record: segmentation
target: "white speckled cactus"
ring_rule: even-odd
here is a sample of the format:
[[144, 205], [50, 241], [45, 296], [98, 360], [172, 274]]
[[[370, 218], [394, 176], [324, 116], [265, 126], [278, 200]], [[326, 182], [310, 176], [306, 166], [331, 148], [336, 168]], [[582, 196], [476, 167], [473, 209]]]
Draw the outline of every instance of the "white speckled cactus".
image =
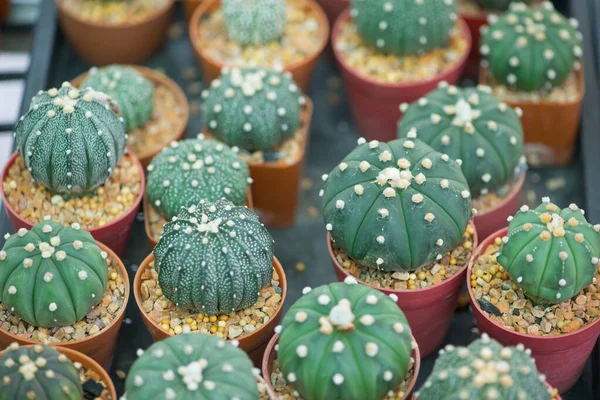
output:
[[285, 0], [222, 0], [222, 7], [225, 24], [229, 37], [240, 44], [245, 46], [260, 45], [279, 39], [285, 30], [286, 24], [286, 5]]

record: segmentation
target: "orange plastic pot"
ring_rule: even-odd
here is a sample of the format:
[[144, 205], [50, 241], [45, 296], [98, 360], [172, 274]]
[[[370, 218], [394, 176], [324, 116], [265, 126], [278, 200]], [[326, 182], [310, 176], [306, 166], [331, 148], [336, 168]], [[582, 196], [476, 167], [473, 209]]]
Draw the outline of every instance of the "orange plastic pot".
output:
[[195, 10], [204, 0], [182, 0], [182, 3], [184, 11], [184, 15], [187, 23], [189, 23], [193, 14]]

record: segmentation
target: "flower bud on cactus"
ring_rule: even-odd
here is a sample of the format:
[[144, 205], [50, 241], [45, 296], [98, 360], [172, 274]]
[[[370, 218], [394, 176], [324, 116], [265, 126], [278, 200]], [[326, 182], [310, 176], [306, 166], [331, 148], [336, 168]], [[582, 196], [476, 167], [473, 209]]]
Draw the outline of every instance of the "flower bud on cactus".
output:
[[512, 347], [504, 347], [484, 334], [481, 339], [474, 341], [467, 347], [456, 347], [449, 345], [441, 351], [433, 369], [432, 373], [416, 396], [420, 400], [459, 399], [507, 399], [550, 400], [552, 391], [545, 384], [545, 379], [544, 375], [539, 375], [530, 351], [525, 349], [522, 344]]
[[541, 7], [528, 7], [522, 3], [511, 3], [510, 10], [499, 18], [495, 17], [491, 18], [483, 36], [480, 51], [496, 81], [521, 91], [530, 92], [550, 89], [561, 85], [578, 65], [582, 54], [582, 35], [577, 31], [578, 23], [575, 19], [568, 20], [554, 9], [553, 4], [546, 0]]
[[231, 146], [237, 146], [249, 151], [262, 150], [271, 150], [294, 134], [300, 125], [301, 110], [305, 100], [300, 90], [287, 72], [283, 74], [262, 69], [234, 69], [224, 71], [222, 75], [211, 83], [211, 88], [203, 92], [204, 103], [202, 108], [207, 130], [212, 135]]
[[112, 65], [101, 69], [94, 67], [90, 69], [88, 77], [81, 85], [82, 89], [89, 87], [95, 90], [106, 93], [115, 101], [125, 121], [127, 131], [129, 132], [145, 124], [152, 117], [153, 107], [154, 85], [141, 74], [134, 69], [129, 67], [117, 65]]
[[456, 247], [461, 241], [472, 214], [471, 199], [467, 182], [458, 164], [447, 155], [437, 152], [424, 143], [410, 135], [410, 139], [399, 139], [387, 143], [375, 141], [364, 143], [364, 139], [359, 140], [360, 145], [347, 156], [326, 178], [323, 203], [323, 213], [326, 226], [336, 244], [353, 259], [364, 266], [388, 271], [413, 270], [431, 263]]
[[530, 4], [532, 0], [474, 0], [478, 5], [485, 10], [506, 10], [512, 2], [521, 2], [526, 4]]
[[44, 220], [29, 230], [22, 228], [8, 238], [0, 254], [0, 301], [16, 315], [33, 326], [45, 328], [70, 325], [83, 319], [88, 312], [101, 300], [108, 283], [107, 253], [100, 249], [90, 233], [81, 229], [76, 222], [69, 227], [65, 227], [54, 221]]
[[0, 359], [0, 400], [24, 400], [28, 399], [51, 400], [81, 400], [84, 396], [78, 371], [74, 364], [63, 354], [59, 353], [54, 347], [47, 345], [39, 345], [20, 347], [16, 342], [7, 347]]
[[154, 250], [155, 262], [159, 283], [164, 295], [179, 307], [211, 315], [231, 312], [249, 307], [256, 303], [260, 292], [272, 279], [274, 251], [272, 237], [259, 221], [257, 215], [246, 207], [239, 207], [224, 199], [213, 203], [202, 201], [196, 206], [182, 208], [178, 216], [164, 226], [164, 233]]
[[447, 154], [453, 159], [459, 161], [472, 193], [483, 194], [508, 184], [521, 169], [520, 164], [523, 148], [523, 133], [521, 123], [517, 113], [490, 93], [490, 88], [481, 86], [477, 88], [460, 89], [443, 82], [439, 88], [411, 105], [404, 104], [400, 107], [405, 111], [399, 123], [398, 137], [406, 137], [411, 133], [436, 150]]
[[148, 200], [167, 220], [171, 220], [182, 208], [197, 204], [204, 199], [211, 203], [224, 197], [236, 205], [242, 205], [245, 201], [249, 179], [249, 170], [246, 163], [237, 154], [224, 144], [211, 140], [207, 140], [201, 135], [198, 139], [190, 139], [171, 143], [171, 146], [164, 149], [154, 158], [148, 168], [148, 181], [146, 193]]
[[366, 44], [383, 53], [389, 53], [399, 56], [406, 56], [422, 54], [447, 45], [450, 33], [456, 24], [457, 16], [456, 0], [427, 0], [423, 1], [409, 0], [351, 0], [351, 15], [358, 30], [359, 35]]
[[32, 99], [29, 111], [22, 117], [15, 127], [16, 147], [23, 158], [34, 180], [55, 193], [79, 193], [89, 191], [105, 183], [125, 151], [126, 138], [124, 120], [118, 116], [117, 106], [106, 94], [89, 89], [78, 90], [65, 81], [60, 89], [53, 88], [45, 92], [41, 91]]
[[585, 218], [582, 210], [573, 204], [562, 210], [545, 197], [542, 204], [532, 211], [524, 205], [511, 220], [497, 259], [509, 275], [512, 281], [521, 287], [525, 295], [535, 303], [545, 304], [565, 301], [573, 297], [594, 281], [600, 254], [600, 225], [591, 225]]
[[245, 46], [262, 45], [280, 38], [285, 30], [286, 22], [286, 7], [285, 0], [222, 0], [222, 8], [225, 24], [229, 37], [241, 45]]

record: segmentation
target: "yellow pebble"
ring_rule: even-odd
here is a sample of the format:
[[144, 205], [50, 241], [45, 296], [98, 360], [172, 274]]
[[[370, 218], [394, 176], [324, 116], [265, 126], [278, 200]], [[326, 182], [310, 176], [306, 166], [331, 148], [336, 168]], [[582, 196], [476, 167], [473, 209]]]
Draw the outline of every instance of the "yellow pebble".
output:
[[494, 265], [492, 265], [489, 269], [489, 273], [493, 275], [494, 274], [497, 272], [497, 267]]
[[217, 320], [217, 316], [213, 315], [214, 316], [210, 316], [209, 319], [210, 322], [216, 322]]
[[496, 246], [500, 246], [502, 245], [502, 241], [500, 237], [496, 237], [498, 238], [495, 238], [494, 242]]
[[437, 272], [441, 275], [444, 276], [446, 273], [445, 268], [439, 268], [441, 269]]
[[457, 260], [453, 257], [451, 257], [450, 261], [450, 265], [455, 265], [457, 264]]
[[162, 324], [162, 328], [165, 330], [169, 331], [170, 330], [170, 326], [167, 322], [166, 324]]
[[243, 327], [246, 325], [247, 325], [247, 321], [245, 319], [241, 319], [243, 320], [240, 320], [239, 325]]
[[471, 280], [471, 283], [470, 283], [473, 288], [477, 286], [477, 282], [475, 280]]
[[412, 284], [409, 284], [408, 287], [409, 290], [416, 290], [417, 286], [416, 288], [416, 285]]
[[224, 327], [226, 326], [226, 322], [224, 321], [219, 321], [218, 324], [219, 327]]
[[468, 241], [467, 241], [463, 243], [463, 248], [468, 250], [472, 249], [472, 242]]
[[117, 272], [112, 272], [110, 275], [110, 279], [114, 281], [117, 280], [118, 276]]
[[222, 314], [217, 318], [221, 321], [227, 321], [229, 318], [229, 316], [225, 314]]
[[477, 278], [478, 278], [482, 277], [484, 273], [483, 272], [482, 270], [478, 269], [475, 274]]
[[217, 330], [217, 326], [213, 325], [210, 328], [210, 332], [212, 333], [216, 333], [218, 329]]
[[196, 318], [199, 320], [203, 320], [205, 316], [203, 313], [199, 313]]
[[491, 275], [487, 274], [486, 274], [481, 278], [487, 283], [489, 283], [491, 280]]
[[174, 329], [175, 334], [177, 334], [177, 335], [182, 333], [183, 331], [183, 329], [181, 325], [177, 325]]
[[195, 321], [193, 319], [188, 317], [189, 318], [186, 318], [185, 322], [187, 323], [185, 324], [192, 325]]
[[418, 279], [421, 280], [425, 280], [426, 277], [426, 273], [424, 271], [420, 271], [417, 275]]
[[209, 322], [209, 318], [208, 317], [204, 317], [202, 320], [202, 322], [206, 323]]
[[225, 331], [225, 327], [223, 326], [219, 326], [218, 328], [218, 332], [223, 332]]
[[158, 288], [155, 291], [156, 296], [160, 297], [161, 296], [163, 295], [162, 289]]

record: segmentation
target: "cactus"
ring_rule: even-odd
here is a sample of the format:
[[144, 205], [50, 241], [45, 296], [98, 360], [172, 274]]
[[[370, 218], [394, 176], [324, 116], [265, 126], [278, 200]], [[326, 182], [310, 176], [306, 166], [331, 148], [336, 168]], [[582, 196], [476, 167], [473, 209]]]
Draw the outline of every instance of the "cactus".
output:
[[408, 139], [398, 139], [388, 143], [373, 141], [366, 143], [363, 138], [359, 140], [359, 146], [325, 177], [326, 182], [323, 194], [323, 214], [327, 229], [338, 246], [361, 265], [387, 271], [414, 270], [440, 259], [460, 243], [472, 213], [470, 192], [465, 178], [458, 164], [446, 155], [437, 152], [411, 134]]
[[209, 335], [197, 334], [182, 334], [153, 344], [134, 362], [128, 374], [125, 386], [128, 400], [168, 399], [193, 399], [216, 400], [226, 399], [259, 400], [259, 393], [252, 363], [246, 354], [241, 350], [221, 339]]
[[547, 90], [561, 85], [575, 69], [579, 68], [579, 61], [582, 56], [582, 36], [577, 30], [577, 20], [568, 20], [555, 10], [551, 2], [547, 1], [540, 7], [529, 7], [522, 3], [511, 3], [510, 10], [499, 18], [495, 17], [488, 18], [490, 25], [483, 34], [480, 51], [495, 80], [517, 90], [528, 92]]
[[520, 286], [524, 293], [532, 302], [541, 304], [558, 303], [570, 299], [593, 282], [600, 255], [600, 225], [592, 225], [586, 221], [582, 210], [573, 204], [562, 210], [545, 197], [541, 205], [532, 211], [524, 205], [510, 221], [507, 235], [503, 240], [497, 259], [515, 283]]
[[245, 207], [235, 206], [227, 200], [221, 199], [214, 203], [202, 200], [197, 206], [182, 208], [178, 216], [164, 226], [164, 233], [154, 250], [155, 265], [158, 275], [159, 284], [165, 296], [179, 307], [205, 313], [206, 315], [225, 314], [252, 306], [258, 299], [259, 293], [272, 279], [274, 251], [272, 237], [259, 221], [257, 214]]
[[222, 0], [222, 9], [226, 29], [230, 38], [235, 41], [244, 46], [251, 46], [262, 45], [272, 41], [277, 40], [282, 36], [286, 26], [286, 7], [285, 0]]
[[532, 0], [475, 0], [478, 5], [482, 8], [486, 10], [504, 10], [508, 9], [509, 5], [514, 2], [521, 2], [526, 4], [530, 4]]
[[16, 343], [11, 343], [0, 357], [0, 400], [34, 399], [47, 400], [78, 400], [83, 399], [83, 391], [78, 371], [74, 364], [63, 354], [59, 353], [54, 347], [47, 345], [38, 345], [21, 347]]
[[487, 334], [483, 334], [481, 338], [473, 342], [467, 347], [455, 347], [451, 345], [440, 351], [440, 355], [436, 361], [433, 371], [416, 396], [420, 400], [457, 399], [483, 399], [548, 400], [552, 399], [552, 390], [545, 385], [545, 376], [539, 375], [530, 350], [526, 350], [522, 344], [512, 347], [504, 347], [494, 340], [490, 339]]
[[500, 188], [510, 182], [521, 170], [520, 165], [523, 149], [523, 133], [518, 112], [497, 100], [489, 87], [479, 86], [478, 88], [460, 89], [443, 82], [439, 88], [409, 106], [405, 103], [400, 106], [404, 114], [399, 123], [398, 136], [405, 137], [411, 132], [436, 150], [447, 154], [453, 159], [459, 162], [472, 192], [478, 194], [483, 194]]
[[302, 297], [290, 308], [283, 321], [277, 358], [283, 374], [289, 384], [306, 400], [333, 399], [358, 400], [380, 400], [391, 390], [395, 389], [403, 380], [409, 368], [412, 349], [411, 331], [405, 316], [393, 300], [381, 292], [364, 285], [357, 285], [355, 279], [350, 278], [344, 283], [334, 283], [318, 287]]
[[81, 229], [76, 222], [69, 227], [65, 227], [54, 221], [46, 220], [37, 224], [30, 230], [22, 228], [15, 234], [8, 237], [4, 246], [0, 253], [0, 301], [16, 315], [32, 326], [46, 328], [71, 325], [80, 320], [101, 300], [108, 283], [107, 253], [100, 249], [91, 234]]
[[45, 92], [41, 91], [32, 99], [29, 110], [15, 126], [16, 147], [23, 158], [34, 180], [56, 193], [75, 194], [90, 191], [102, 184], [107, 180], [125, 151], [126, 138], [124, 120], [118, 116], [116, 105], [106, 94], [89, 89], [78, 90], [65, 81], [60, 89], [53, 88]]
[[210, 89], [203, 92], [204, 103], [201, 109], [205, 117], [206, 128], [212, 135], [231, 146], [237, 146], [249, 151], [262, 150], [271, 150], [294, 134], [299, 127], [302, 107], [305, 103], [304, 97], [289, 73], [281, 73], [254, 68], [242, 70], [236, 68], [222, 72], [221, 76], [213, 81]]
[[419, 55], [447, 45], [451, 31], [455, 27], [457, 18], [457, 8], [455, 0], [351, 0], [351, 15], [361, 38], [364, 43], [380, 52], [401, 56]]
[[141, 74], [134, 69], [129, 67], [117, 65], [112, 65], [107, 67], [99, 69], [94, 67], [90, 70], [87, 78], [81, 85], [82, 88], [90, 87], [98, 91], [103, 92], [110, 96], [116, 103], [125, 121], [127, 132], [130, 132], [143, 125], [152, 117], [153, 109], [154, 85]]
[[212, 202], [224, 197], [237, 205], [242, 205], [245, 201], [249, 177], [249, 170], [245, 162], [237, 154], [224, 144], [211, 140], [207, 140], [201, 135], [196, 139], [190, 139], [171, 143], [171, 146], [164, 149], [154, 158], [148, 168], [148, 182], [146, 192], [148, 200], [166, 220], [171, 220], [182, 208], [197, 204], [203, 199]]

